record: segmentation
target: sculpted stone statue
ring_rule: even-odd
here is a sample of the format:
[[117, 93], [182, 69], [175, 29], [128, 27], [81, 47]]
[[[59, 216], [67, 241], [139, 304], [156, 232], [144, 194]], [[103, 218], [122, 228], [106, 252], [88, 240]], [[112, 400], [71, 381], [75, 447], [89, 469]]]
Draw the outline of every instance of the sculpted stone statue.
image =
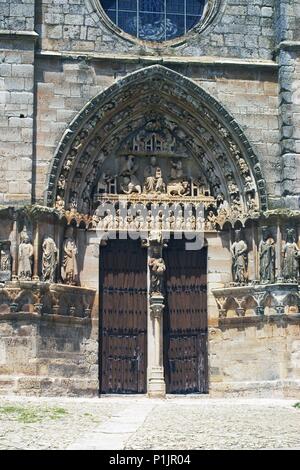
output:
[[259, 246], [260, 268], [260, 279], [262, 283], [275, 283], [275, 242], [273, 238], [269, 234], [268, 230], [263, 230], [263, 238]]
[[225, 199], [223, 193], [219, 193], [217, 196], [216, 200], [217, 202], [217, 208], [218, 214], [227, 214], [229, 210], [229, 205], [227, 201]]
[[73, 231], [72, 227], [68, 227], [65, 234], [65, 238], [63, 244], [63, 256], [61, 270], [61, 275], [62, 279], [65, 284], [73, 285], [77, 284], [78, 271], [77, 264], [77, 249], [75, 241], [73, 237]]
[[150, 290], [152, 294], [162, 294], [163, 288], [163, 278], [166, 268], [164, 260], [161, 258], [150, 258], [148, 263], [151, 271], [150, 283], [151, 285]]
[[55, 278], [55, 274], [57, 263], [57, 256], [58, 252], [56, 244], [52, 237], [49, 236], [44, 239], [42, 246], [43, 253], [42, 258], [42, 280], [45, 282], [54, 282]]
[[235, 241], [231, 247], [232, 261], [232, 269], [233, 281], [238, 284], [245, 284], [247, 281], [247, 269], [248, 259], [247, 252], [248, 250], [247, 245], [244, 240], [241, 240], [240, 231], [236, 230]]
[[210, 210], [207, 216], [207, 220], [205, 224], [206, 228], [206, 229], [210, 230], [214, 230], [216, 227], [216, 222], [217, 218], [213, 211], [211, 210]]
[[70, 210], [75, 211], [77, 211], [78, 205], [78, 196], [76, 191], [73, 191], [70, 198], [70, 202], [69, 206]]
[[131, 155], [129, 155], [126, 159], [125, 163], [123, 165], [122, 169], [120, 173], [120, 176], [130, 176], [135, 175], [138, 169], [138, 164], [136, 164], [135, 159], [135, 157]]
[[63, 210], [65, 205], [64, 202], [63, 198], [61, 196], [57, 195], [55, 206], [58, 211]]
[[12, 269], [11, 263], [10, 242], [6, 241], [8, 242], [0, 242], [0, 282], [7, 281], [11, 280], [11, 267]]
[[139, 182], [136, 176], [134, 175], [130, 175], [132, 176], [124, 176], [123, 180], [123, 184], [121, 184], [121, 189], [123, 192], [124, 193], [130, 195], [128, 194], [136, 193], [141, 194], [142, 192], [141, 184]]
[[141, 184], [136, 176], [136, 173], [138, 169], [138, 164], [135, 163], [135, 156], [129, 155], [126, 160], [120, 173], [120, 176], [123, 177], [123, 181], [120, 186], [122, 191], [126, 194], [131, 194], [135, 192], [139, 194], [142, 192]]
[[184, 174], [183, 169], [182, 160], [174, 161], [173, 159], [171, 162], [172, 167], [171, 170], [170, 179], [173, 180], [181, 180], [184, 178]]
[[175, 182], [177, 181], [173, 181], [169, 183], [167, 187], [167, 194], [170, 196], [183, 196], [188, 194], [189, 190], [189, 184], [187, 181], [179, 182], [181, 181]]
[[163, 179], [162, 172], [160, 168], [161, 167], [157, 167], [155, 175], [155, 192], [162, 193], [164, 193], [166, 190], [166, 186]]
[[187, 230], [194, 230], [196, 227], [196, 217], [194, 215], [192, 210], [189, 210], [187, 216], [185, 228]]
[[32, 267], [33, 255], [34, 251], [33, 250], [33, 246], [30, 241], [26, 228], [24, 228], [21, 234], [20, 239], [20, 243], [18, 253], [18, 276], [19, 280], [31, 280], [32, 276]]
[[155, 192], [156, 193], [164, 193], [166, 190], [166, 186], [163, 179], [162, 172], [161, 168], [157, 164], [157, 160], [155, 156], [151, 157], [150, 165], [145, 168], [144, 175], [145, 179], [144, 184], [144, 189], [143, 187], [144, 192], [149, 193]]
[[299, 277], [299, 267], [300, 251], [296, 243], [295, 238], [295, 229], [288, 229], [287, 232], [286, 242], [283, 253], [283, 276], [285, 280], [297, 280]]
[[150, 161], [150, 165], [149, 165], [145, 168], [144, 175], [145, 180], [144, 187], [144, 191], [147, 192], [154, 192], [155, 190], [155, 178], [157, 166], [157, 160], [155, 156], [152, 156]]

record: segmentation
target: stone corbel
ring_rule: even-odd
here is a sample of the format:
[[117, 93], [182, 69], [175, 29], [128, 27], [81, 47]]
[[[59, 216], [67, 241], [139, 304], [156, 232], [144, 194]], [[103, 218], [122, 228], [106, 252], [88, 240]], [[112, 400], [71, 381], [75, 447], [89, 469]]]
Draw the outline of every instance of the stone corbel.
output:
[[263, 300], [265, 299], [266, 293], [264, 292], [257, 292], [259, 293], [254, 293], [254, 297], [257, 303], [256, 311], [257, 315], [262, 316], [264, 315], [265, 307], [263, 304]]
[[42, 315], [42, 311], [43, 305], [42, 300], [42, 296], [40, 288], [37, 285], [37, 288], [33, 290], [33, 299], [34, 303], [33, 305], [34, 309], [34, 313], [39, 314], [37, 315]]

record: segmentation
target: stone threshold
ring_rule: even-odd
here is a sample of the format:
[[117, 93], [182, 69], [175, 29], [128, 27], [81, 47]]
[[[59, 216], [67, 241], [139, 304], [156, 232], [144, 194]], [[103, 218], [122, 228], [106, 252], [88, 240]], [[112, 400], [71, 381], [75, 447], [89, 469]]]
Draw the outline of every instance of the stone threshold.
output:
[[143, 56], [127, 54], [107, 54], [92, 52], [80, 52], [39, 50], [35, 53], [37, 57], [55, 57], [76, 60], [84, 60], [107, 61], [132, 63], [149, 64], [173, 64], [182, 65], [233, 66], [241, 66], [246, 67], [276, 69], [278, 68], [278, 64], [271, 60], [256, 60], [252, 59], [226, 58], [207, 56], [191, 56], [187, 57], [163, 56]]

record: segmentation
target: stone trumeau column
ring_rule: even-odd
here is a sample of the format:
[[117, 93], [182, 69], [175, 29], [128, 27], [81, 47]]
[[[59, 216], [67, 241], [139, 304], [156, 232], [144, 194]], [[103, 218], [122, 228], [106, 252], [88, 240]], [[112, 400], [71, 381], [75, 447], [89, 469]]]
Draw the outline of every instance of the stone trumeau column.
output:
[[294, 209], [299, 209], [300, 183], [300, 0], [275, 0], [277, 10], [276, 21], [277, 45], [277, 58], [279, 66], [279, 111], [281, 135], [282, 175], [282, 192], [285, 197], [284, 202], [285, 206]]
[[32, 195], [33, 139], [34, 107], [34, 58], [35, 42], [38, 35], [35, 31], [35, 0], [27, 0], [23, 2], [16, 0], [7, 0], [0, 4], [0, 75], [1, 79], [0, 96], [0, 118], [1, 122], [0, 143], [0, 172], [1, 176], [0, 199], [0, 204], [17, 204], [30, 203]]

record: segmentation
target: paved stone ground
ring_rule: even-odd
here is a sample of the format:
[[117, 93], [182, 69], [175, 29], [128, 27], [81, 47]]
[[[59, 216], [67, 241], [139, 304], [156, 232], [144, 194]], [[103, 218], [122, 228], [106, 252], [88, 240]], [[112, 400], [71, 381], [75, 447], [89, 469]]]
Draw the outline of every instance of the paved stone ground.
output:
[[300, 409], [292, 408], [296, 400], [262, 399], [220, 399], [176, 397], [165, 400], [150, 400], [143, 397], [107, 397], [100, 399], [0, 397], [0, 449], [153, 449], [157, 450], [226, 449], [275, 449], [300, 448]]

